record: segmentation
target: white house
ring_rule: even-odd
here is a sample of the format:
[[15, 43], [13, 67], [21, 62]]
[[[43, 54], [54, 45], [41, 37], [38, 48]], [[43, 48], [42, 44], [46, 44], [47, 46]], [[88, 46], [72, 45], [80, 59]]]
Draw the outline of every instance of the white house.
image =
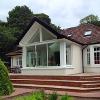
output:
[[[11, 63], [12, 67], [19, 64], [20, 66], [21, 56], [22, 56], [22, 66], [21, 71], [22, 69], [22, 74], [35, 75], [62, 75], [64, 76], [70, 74], [74, 74], [86, 72], [92, 72], [99, 73], [100, 71], [100, 27], [95, 26], [90, 24], [86, 24], [75, 27], [69, 28], [61, 31], [61, 33], [59, 33], [57, 32], [45, 23], [40, 20], [36, 18], [33, 18], [29, 25], [23, 34], [21, 38], [18, 43], [19, 47], [22, 47], [22, 55], [13, 56], [11, 58]], [[15, 60], [17, 56], [17, 58], [19, 59]], [[12, 54], [7, 54], [10, 55]]]

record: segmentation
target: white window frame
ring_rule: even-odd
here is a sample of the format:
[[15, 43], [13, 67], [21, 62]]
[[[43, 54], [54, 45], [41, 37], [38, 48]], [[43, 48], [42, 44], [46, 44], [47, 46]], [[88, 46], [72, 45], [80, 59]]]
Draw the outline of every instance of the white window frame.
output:
[[[45, 67], [49, 67], [48, 64], [48, 44], [50, 43], [54, 43], [58, 42], [60, 47], [60, 43], [59, 40], [51, 40], [47, 42], [39, 42], [41, 43], [37, 42], [36, 44], [34, 43], [32, 43], [26, 46], [26, 48], [31, 46], [35, 46], [35, 54], [36, 52], [36, 47], [37, 45], [41, 45], [45, 44], [47, 49], [47, 66], [42, 66]], [[37, 66], [37, 60], [36, 62], [36, 66], [34, 66], [38, 68], [40, 66]], [[33, 67], [32, 65], [31, 67]], [[60, 49], [59, 50], [60, 52]], [[27, 50], [26, 51], [27, 53]], [[36, 57], [37, 57], [37, 56], [36, 55]], [[60, 58], [61, 60], [61, 57]], [[26, 66], [27, 68], [27, 65]], [[52, 65], [52, 67], [53, 67], [53, 66]]]
[[[94, 47], [95, 50], [94, 50], [94, 64], [98, 65], [97, 64], [100, 64], [100, 46], [96, 46]], [[99, 59], [97, 59], [98, 58], [97, 53], [99, 53]], [[97, 59], [97, 61], [95, 61], [95, 58]], [[96, 49], [99, 48], [99, 50]], [[96, 57], [95, 57], [95, 54], [96, 54]], [[99, 61], [98, 61], [99, 60]], [[97, 63], [96, 63], [97, 62]]]
[[66, 65], [71, 65], [71, 45], [67, 45], [66, 43]]
[[90, 48], [87, 48], [87, 64], [90, 65]]
[[22, 66], [22, 64], [20, 65], [20, 62], [19, 64], [20, 60], [20, 58], [22, 62], [22, 57], [20, 56], [19, 55], [16, 59], [16, 64], [17, 66]]

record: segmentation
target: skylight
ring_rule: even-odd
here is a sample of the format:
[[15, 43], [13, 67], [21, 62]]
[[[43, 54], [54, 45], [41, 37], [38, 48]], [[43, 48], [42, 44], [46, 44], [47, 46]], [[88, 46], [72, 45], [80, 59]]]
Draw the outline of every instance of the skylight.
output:
[[68, 34], [68, 37], [72, 36], [72, 34]]
[[66, 36], [71, 37], [72, 35], [72, 33], [70, 33]]
[[92, 32], [93, 31], [87, 31], [83, 34], [86, 36], [90, 36]]

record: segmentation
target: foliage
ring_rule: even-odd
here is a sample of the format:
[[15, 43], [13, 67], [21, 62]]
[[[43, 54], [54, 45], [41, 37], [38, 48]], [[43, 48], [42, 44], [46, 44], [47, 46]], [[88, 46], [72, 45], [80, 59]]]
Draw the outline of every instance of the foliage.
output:
[[44, 94], [46, 93], [42, 90], [38, 91], [36, 91], [28, 95], [24, 96], [18, 97], [15, 99], [13, 100], [73, 100], [72, 97], [71, 97], [67, 95], [65, 95], [61, 96], [61, 99], [57, 97], [59, 96], [60, 97], [56, 92], [52, 92], [54, 93], [47, 95], [48, 94]]
[[86, 23], [90, 24], [93, 24], [99, 26], [100, 26], [100, 24], [99, 17], [92, 14], [90, 15], [89, 15], [80, 20], [80, 23], [83, 24], [88, 24]]
[[49, 95], [48, 100], [57, 100], [58, 96], [56, 92], [54, 92], [54, 93]]
[[26, 6], [16, 6], [15, 8], [10, 11], [9, 12], [9, 17], [7, 19], [8, 23], [10, 26], [19, 28], [20, 30], [24, 30], [29, 23], [30, 21], [33, 17], [33, 12]]
[[61, 100], [73, 100], [72, 97], [71, 97], [66, 94], [66, 95], [61, 96]]
[[56, 26], [56, 25], [51, 23], [50, 26], [58, 32], [60, 33], [61, 31], [61, 27], [60, 26]]
[[16, 35], [18, 30], [16, 29], [18, 28], [12, 28], [4, 26], [0, 26], [0, 50], [5, 51], [6, 50], [7, 51], [12, 48], [12, 46], [16, 40], [15, 34]]
[[[56, 30], [60, 29], [61, 28], [51, 23], [51, 20], [49, 16], [43, 13], [38, 14], [34, 14], [27, 6], [16, 6], [15, 8], [10, 11], [9, 12], [9, 17], [7, 19], [9, 25], [13, 27], [17, 27], [22, 33], [24, 29], [25, 31], [25, 29], [28, 25], [33, 17], [37, 17], [38, 18], [47, 24], [51, 26]], [[19, 36], [21, 34], [20, 32]]]
[[29, 95], [21, 97], [16, 98], [15, 100], [46, 100], [46, 93], [45, 95], [44, 91], [37, 91]]
[[44, 22], [49, 25], [51, 22], [51, 20], [48, 15], [44, 14], [45, 13], [41, 13], [39, 14], [34, 14], [34, 16], [38, 18]]
[[7, 69], [3, 62], [0, 60], [0, 96], [7, 95], [11, 94], [13, 91], [13, 87], [11, 81], [10, 81]]

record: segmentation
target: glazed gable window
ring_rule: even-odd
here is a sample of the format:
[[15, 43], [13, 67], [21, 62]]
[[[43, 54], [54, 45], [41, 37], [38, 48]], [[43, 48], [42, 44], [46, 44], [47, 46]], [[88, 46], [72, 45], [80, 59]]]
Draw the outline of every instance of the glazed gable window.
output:
[[94, 64], [100, 64], [100, 47], [94, 47]]

